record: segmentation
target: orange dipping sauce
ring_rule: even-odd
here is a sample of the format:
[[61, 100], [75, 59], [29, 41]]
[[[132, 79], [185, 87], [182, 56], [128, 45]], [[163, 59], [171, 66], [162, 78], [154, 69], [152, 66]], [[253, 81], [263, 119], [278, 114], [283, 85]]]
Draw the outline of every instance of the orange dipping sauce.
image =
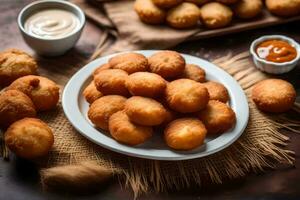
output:
[[268, 61], [279, 63], [287, 62], [290, 61], [294, 60], [297, 56], [297, 51], [292, 45], [287, 42], [286, 41], [273, 39], [274, 40], [267, 40], [259, 44], [256, 49], [256, 52], [259, 57]]

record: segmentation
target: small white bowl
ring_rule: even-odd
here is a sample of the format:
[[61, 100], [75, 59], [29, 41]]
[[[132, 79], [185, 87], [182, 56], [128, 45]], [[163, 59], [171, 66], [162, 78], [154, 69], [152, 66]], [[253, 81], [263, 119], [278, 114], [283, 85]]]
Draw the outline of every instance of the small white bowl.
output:
[[[22, 9], [18, 16], [18, 25], [23, 37], [27, 44], [39, 54], [47, 56], [58, 56], [63, 54], [74, 46], [80, 37], [80, 36], [85, 24], [85, 16], [83, 11], [76, 5], [66, 1], [56, 0], [43, 0], [41, 1], [36, 1], [28, 5]], [[40, 10], [45, 9], [51, 8], [63, 9], [73, 13], [79, 18], [80, 24], [79, 28], [72, 33], [61, 38], [53, 39], [43, 38], [35, 36], [26, 32], [24, 28], [24, 24], [27, 18], [31, 16], [34, 13]]]
[[[250, 53], [251, 53], [256, 67], [262, 71], [272, 74], [281, 74], [286, 73], [292, 70], [298, 63], [300, 59], [300, 45], [294, 40], [288, 37], [280, 35], [270, 35], [266, 36], [263, 36], [253, 41], [250, 48]], [[257, 45], [265, 41], [272, 39], [277, 39], [282, 40], [287, 42], [295, 48], [297, 52], [297, 54], [296, 58], [291, 61], [287, 62], [279, 63], [268, 61], [259, 57], [256, 52], [256, 49]]]

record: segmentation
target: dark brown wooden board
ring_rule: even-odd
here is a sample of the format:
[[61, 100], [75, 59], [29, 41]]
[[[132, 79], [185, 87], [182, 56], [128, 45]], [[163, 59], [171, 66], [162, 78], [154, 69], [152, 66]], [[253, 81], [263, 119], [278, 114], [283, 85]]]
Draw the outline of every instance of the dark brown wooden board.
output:
[[[229, 26], [224, 28], [216, 29], [212, 29], [210, 30], [206, 28], [201, 28], [201, 31], [197, 33], [192, 37], [191, 36], [190, 40], [195, 40], [204, 38], [208, 38], [227, 34], [240, 32], [244, 31], [249, 30], [266, 27], [290, 22], [300, 20], [300, 15], [298, 16], [286, 18], [278, 17], [273, 15], [266, 9], [264, 9], [260, 16], [257, 17], [251, 20], [246, 20], [234, 19], [232, 24]], [[299, 22], [299, 26], [300, 28], [300, 24]]]

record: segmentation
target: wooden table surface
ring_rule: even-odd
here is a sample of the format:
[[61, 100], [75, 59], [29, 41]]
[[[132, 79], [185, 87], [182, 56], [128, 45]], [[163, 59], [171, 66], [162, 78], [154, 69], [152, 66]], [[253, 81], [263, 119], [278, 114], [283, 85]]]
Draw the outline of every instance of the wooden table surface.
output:
[[[201, 189], [197, 188], [192, 188], [182, 191], [169, 191], [169, 193], [144, 195], [139, 199], [170, 199], [174, 200], [181, 199], [281, 199], [285, 200], [290, 199], [300, 199], [300, 170], [296, 168], [300, 167], [300, 135], [283, 130], [290, 138], [289, 150], [290, 149], [296, 152], [296, 161], [295, 166], [288, 169], [284, 168], [260, 174], [252, 174], [242, 179], [234, 180], [222, 185], [216, 185]], [[52, 192], [46, 192], [42, 191], [39, 181], [39, 176], [37, 168], [31, 163], [12, 156], [9, 162], [3, 161], [0, 157], [0, 200], [28, 199], [32, 200], [39, 199], [123, 199], [132, 199], [132, 191], [120, 187], [118, 181], [113, 181], [108, 184], [99, 187], [100, 191], [95, 193], [78, 195]], [[252, 40], [262, 35], [269, 34], [281, 34], [289, 36], [300, 42], [300, 21], [283, 25], [255, 30], [226, 36], [187, 43], [177, 46], [175, 50], [208, 59], [216, 58], [231, 52], [233, 54], [248, 50], [250, 44]], [[102, 31], [94, 24], [88, 22], [85, 28], [82, 36], [76, 47], [65, 55], [54, 59], [37, 57], [40, 67], [39, 72], [42, 74], [49, 71], [53, 74], [60, 74], [60, 70], [68, 70], [75, 73], [92, 53], [98, 41]], [[17, 13], [31, 0], [0, 0], [0, 50], [13, 47], [23, 49], [34, 55], [34, 53], [24, 42], [18, 29], [16, 21]], [[300, 65], [295, 70], [281, 77], [288, 80], [296, 87], [298, 95], [298, 103], [300, 100]], [[62, 84], [66, 83], [69, 77], [59, 76], [54, 80]], [[296, 116], [299, 120], [300, 116]]]

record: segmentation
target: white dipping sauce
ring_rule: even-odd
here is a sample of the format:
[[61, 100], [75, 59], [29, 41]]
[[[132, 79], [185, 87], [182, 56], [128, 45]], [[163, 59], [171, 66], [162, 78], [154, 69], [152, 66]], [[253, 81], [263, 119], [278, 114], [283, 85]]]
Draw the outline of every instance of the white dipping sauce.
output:
[[47, 39], [58, 39], [68, 35], [72, 33], [78, 29], [80, 25], [80, 21], [78, 17], [76, 15], [69, 11], [61, 9], [48, 9], [46, 10], [42, 10], [37, 12], [29, 17], [25, 22], [24, 27], [26, 32], [34, 36]]

